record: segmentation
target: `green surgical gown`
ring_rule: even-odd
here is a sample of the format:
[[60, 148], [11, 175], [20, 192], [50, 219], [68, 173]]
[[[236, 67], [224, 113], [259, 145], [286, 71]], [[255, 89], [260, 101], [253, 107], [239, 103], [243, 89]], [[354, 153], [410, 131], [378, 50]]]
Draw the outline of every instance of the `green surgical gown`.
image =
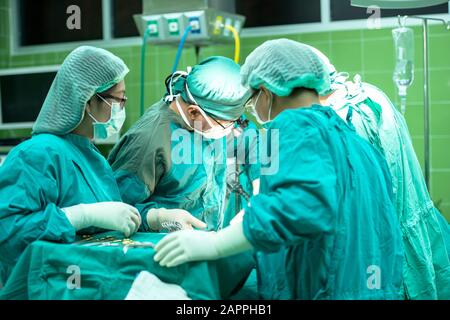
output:
[[434, 206], [427, 189], [419, 162], [415, 153], [412, 142], [405, 119], [381, 90], [367, 83], [363, 83], [364, 92], [333, 107], [339, 115], [353, 125], [359, 135], [371, 143], [382, 152], [387, 161], [392, 178], [392, 184], [394, 196], [394, 203], [401, 226], [405, 251], [406, 262], [404, 266], [404, 282], [405, 298], [412, 299], [450, 299], [450, 264], [448, 242], [450, 235], [443, 216]]
[[313, 106], [309, 108], [285, 110], [268, 125], [269, 135], [274, 129], [279, 131], [279, 171], [272, 175], [261, 175], [261, 187], [260, 194], [252, 198], [244, 216], [244, 233], [257, 251], [257, 263], [259, 290], [262, 297], [268, 299], [396, 299], [400, 297], [404, 256], [398, 220], [392, 202], [392, 188], [388, 169], [385, 161], [380, 153], [360, 137], [329, 107]]
[[45, 240], [66, 243], [74, 241], [76, 232], [61, 209], [82, 203], [92, 203], [106, 201], [121, 201], [120, 194], [111, 169], [107, 161], [91, 143], [88, 139], [77, 135], [58, 136], [51, 134], [39, 134], [24, 142], [12, 150], [0, 170], [0, 279], [3, 285], [21, 254], [29, 244], [36, 240]]
[[202, 139], [201, 135], [186, 130], [182, 119], [161, 100], [149, 109], [144, 115], [122, 138], [112, 151], [108, 159], [114, 171], [122, 197], [125, 202], [138, 208], [143, 218], [142, 231], [149, 231], [146, 217], [148, 210], [153, 208], [184, 209], [207, 224], [209, 230], [216, 230], [223, 227], [224, 204], [225, 200], [226, 139], [212, 140]]

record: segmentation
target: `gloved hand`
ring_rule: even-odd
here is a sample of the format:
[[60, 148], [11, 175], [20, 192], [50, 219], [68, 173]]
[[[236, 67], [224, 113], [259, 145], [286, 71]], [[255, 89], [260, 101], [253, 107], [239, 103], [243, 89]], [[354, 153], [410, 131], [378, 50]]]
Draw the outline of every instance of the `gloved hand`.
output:
[[137, 231], [141, 223], [141, 218], [138, 210], [132, 206], [121, 202], [98, 202], [100, 203], [86, 204], [82, 204], [62, 209], [71, 223], [77, 231], [83, 229], [90, 227], [96, 227], [109, 230], [119, 231], [124, 233], [125, 237], [128, 237]]
[[214, 260], [243, 252], [253, 248], [246, 238], [243, 231], [242, 223], [237, 223], [218, 232], [211, 232], [188, 230], [179, 231], [169, 234], [159, 241], [155, 248], [157, 253], [154, 258], [161, 266], [174, 267], [187, 262], [193, 261]]
[[157, 209], [150, 209], [147, 214], [147, 221], [149, 226], [151, 230], [155, 231], [159, 231], [163, 229], [171, 229], [178, 230], [193, 229], [193, 227], [201, 229], [205, 229], [208, 227], [205, 223], [191, 215], [188, 211], [180, 209], [171, 209], [159, 208]]

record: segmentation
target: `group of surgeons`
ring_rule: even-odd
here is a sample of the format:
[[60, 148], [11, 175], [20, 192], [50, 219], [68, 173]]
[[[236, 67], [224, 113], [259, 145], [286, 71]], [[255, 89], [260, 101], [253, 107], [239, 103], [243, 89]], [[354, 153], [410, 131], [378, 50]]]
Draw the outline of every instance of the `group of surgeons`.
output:
[[[219, 259], [249, 251], [254, 251], [258, 276], [258, 295], [264, 299], [450, 299], [450, 226], [430, 201], [403, 117], [380, 90], [366, 83], [346, 83], [323, 53], [305, 44], [285, 39], [266, 41], [250, 54], [242, 67], [226, 57], [211, 56], [186, 72], [178, 71], [168, 76], [164, 83], [168, 91], [123, 135], [106, 160], [92, 143], [93, 139], [105, 139], [120, 132], [125, 120], [125, 78], [129, 70], [121, 59], [105, 50], [87, 46], [79, 47], [67, 56], [56, 76], [33, 128], [33, 137], [13, 149], [0, 169], [0, 284], [4, 285], [21, 255], [33, 241], [42, 240], [64, 243], [74, 242], [77, 234], [91, 234], [108, 230], [121, 231], [127, 238], [136, 232], [169, 232], [156, 246], [154, 258], [161, 266], [171, 268], [187, 262]], [[245, 132], [257, 128], [244, 116], [247, 111], [252, 113], [267, 135], [277, 132], [279, 143], [270, 150], [277, 153], [278, 171], [262, 175], [265, 163], [230, 162], [221, 158], [233, 158], [213, 146], [220, 140], [228, 147], [245, 149], [245, 159], [258, 148], [258, 139], [245, 140]], [[178, 161], [174, 156], [178, 141], [173, 134], [180, 133], [189, 139], [194, 157], [198, 152], [202, 161]], [[357, 99], [348, 92], [354, 85], [364, 88], [362, 98]]]

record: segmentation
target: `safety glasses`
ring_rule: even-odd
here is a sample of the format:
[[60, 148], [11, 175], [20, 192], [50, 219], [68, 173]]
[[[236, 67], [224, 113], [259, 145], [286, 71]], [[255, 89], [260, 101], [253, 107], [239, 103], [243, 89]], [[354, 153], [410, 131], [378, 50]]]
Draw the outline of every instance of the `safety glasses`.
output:
[[110, 99], [114, 100], [114, 101], [119, 103], [122, 110], [124, 108], [128, 99], [126, 96], [123, 96], [123, 98], [121, 98], [111, 95], [105, 95], [97, 94], [97, 96], [105, 102], [109, 104], [107, 100], [105, 99]]
[[209, 112], [207, 112], [199, 106], [198, 106], [201, 110], [207, 117], [206, 119], [207, 121], [210, 125], [212, 127], [211, 123], [208, 120], [208, 118], [212, 119], [213, 121], [223, 129], [225, 130], [234, 125], [235, 121], [223, 120], [218, 120], [213, 117]]

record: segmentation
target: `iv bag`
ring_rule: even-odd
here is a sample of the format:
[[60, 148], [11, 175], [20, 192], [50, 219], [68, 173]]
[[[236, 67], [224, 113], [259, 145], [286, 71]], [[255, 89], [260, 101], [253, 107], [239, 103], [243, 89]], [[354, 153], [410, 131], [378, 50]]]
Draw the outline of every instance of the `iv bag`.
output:
[[414, 33], [411, 28], [402, 27], [392, 30], [396, 57], [396, 64], [393, 77], [394, 82], [397, 86], [401, 104], [401, 111], [404, 115], [406, 108], [406, 96], [407, 88], [413, 83], [414, 77]]

